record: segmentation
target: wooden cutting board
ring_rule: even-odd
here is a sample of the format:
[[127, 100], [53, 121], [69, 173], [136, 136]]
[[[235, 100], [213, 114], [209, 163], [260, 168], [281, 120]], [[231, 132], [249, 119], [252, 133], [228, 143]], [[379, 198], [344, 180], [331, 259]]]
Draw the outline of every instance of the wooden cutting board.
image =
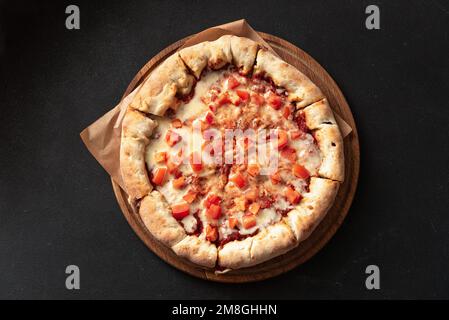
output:
[[[259, 32], [262, 38], [269, 43], [282, 59], [295, 66], [317, 84], [328, 99], [334, 111], [352, 128], [352, 132], [344, 138], [345, 168], [346, 174], [345, 181], [340, 188], [335, 203], [321, 223], [307, 240], [301, 243], [298, 247], [283, 255], [261, 264], [248, 268], [233, 271], [223, 274], [215, 274], [213, 270], [206, 270], [174, 254], [172, 250], [158, 242], [146, 229], [138, 214], [134, 213], [127, 200], [128, 195], [112, 180], [114, 192], [124, 215], [130, 225], [144, 243], [159, 257], [176, 268], [196, 277], [208, 280], [233, 283], [239, 283], [257, 281], [273, 277], [286, 272], [298, 266], [308, 260], [322, 248], [330, 239], [342, 223], [349, 210], [355, 193], [358, 180], [360, 159], [359, 142], [355, 123], [350, 109], [340, 89], [330, 76], [315, 60], [302, 50], [290, 43], [273, 35]], [[190, 37], [186, 37], [167, 47], [149, 61], [137, 74], [131, 82], [123, 96], [127, 96], [145, 77], [152, 70], [161, 62], [177, 50]]]

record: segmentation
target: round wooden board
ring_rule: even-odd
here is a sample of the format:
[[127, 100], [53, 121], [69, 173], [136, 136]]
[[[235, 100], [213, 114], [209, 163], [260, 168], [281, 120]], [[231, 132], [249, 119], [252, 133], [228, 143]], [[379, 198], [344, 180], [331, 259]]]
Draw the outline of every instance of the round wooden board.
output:
[[[112, 180], [114, 192], [124, 215], [130, 225], [144, 243], [156, 254], [162, 259], [176, 268], [196, 277], [219, 282], [238, 283], [257, 281], [273, 277], [291, 270], [309, 259], [321, 249], [330, 239], [342, 223], [350, 207], [355, 193], [358, 180], [360, 159], [358, 135], [351, 111], [342, 93], [337, 85], [327, 72], [309, 55], [289, 42], [269, 34], [259, 32], [263, 39], [268, 42], [279, 55], [283, 59], [296, 67], [310, 78], [314, 83], [318, 85], [328, 99], [334, 111], [349, 124], [353, 131], [344, 139], [345, 166], [346, 175], [345, 180], [340, 189], [334, 204], [326, 216], [309, 238], [304, 241], [296, 248], [283, 255], [261, 264], [248, 268], [233, 271], [223, 274], [215, 274], [213, 270], [207, 270], [179, 257], [171, 250], [154, 239], [146, 229], [138, 214], [135, 214], [127, 200], [128, 195]], [[153, 69], [162, 61], [178, 49], [190, 37], [186, 37], [167, 47], [149, 61], [137, 74], [131, 82], [123, 97], [127, 96], [145, 77]]]

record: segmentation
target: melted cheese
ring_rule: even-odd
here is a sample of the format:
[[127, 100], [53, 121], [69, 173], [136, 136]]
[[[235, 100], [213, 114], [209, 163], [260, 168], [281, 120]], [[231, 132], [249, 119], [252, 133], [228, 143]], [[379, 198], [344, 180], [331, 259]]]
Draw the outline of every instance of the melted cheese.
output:
[[170, 205], [173, 204], [179, 203], [184, 201], [183, 196], [187, 193], [188, 189], [188, 188], [181, 189], [177, 189], [173, 188], [172, 183], [174, 179], [174, 177], [170, 176], [165, 183], [161, 186], [157, 186], [157, 190], [164, 196], [166, 200]]
[[195, 217], [191, 214], [181, 220], [182, 223], [187, 233], [194, 233], [197, 227], [197, 221]]
[[194, 91], [194, 95], [191, 100], [187, 103], [181, 105], [178, 109], [176, 115], [180, 120], [184, 121], [193, 118], [197, 118], [201, 115], [209, 110], [207, 105], [206, 105], [201, 101], [201, 97], [205, 95], [212, 85], [218, 81], [222, 76], [225, 70], [213, 72], [208, 72], [203, 75], [201, 79], [197, 82]]
[[312, 175], [316, 174], [321, 164], [321, 156], [320, 151], [318, 147], [314, 142], [314, 138], [310, 134], [306, 134], [304, 139], [290, 139], [290, 146], [296, 150], [297, 158], [297, 162], [304, 166]]
[[277, 197], [277, 198], [274, 204], [273, 205], [274, 208], [278, 210], [284, 210], [291, 209], [294, 207], [283, 197]]

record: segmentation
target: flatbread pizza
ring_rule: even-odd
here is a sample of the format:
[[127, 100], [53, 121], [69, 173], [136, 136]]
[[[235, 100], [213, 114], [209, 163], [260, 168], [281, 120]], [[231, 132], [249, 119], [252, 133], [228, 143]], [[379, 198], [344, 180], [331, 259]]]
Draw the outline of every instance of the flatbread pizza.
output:
[[303, 73], [251, 40], [236, 36], [226, 35], [212, 42], [204, 42], [180, 50], [161, 63], [145, 80], [128, 106], [123, 120], [120, 156], [120, 167], [126, 190], [144, 224], [153, 237], [171, 249], [179, 256], [205, 268], [228, 270], [253, 266], [283, 254], [294, 248], [311, 234], [331, 207], [344, 177], [343, 140], [337, 123], [327, 100], [319, 88]]

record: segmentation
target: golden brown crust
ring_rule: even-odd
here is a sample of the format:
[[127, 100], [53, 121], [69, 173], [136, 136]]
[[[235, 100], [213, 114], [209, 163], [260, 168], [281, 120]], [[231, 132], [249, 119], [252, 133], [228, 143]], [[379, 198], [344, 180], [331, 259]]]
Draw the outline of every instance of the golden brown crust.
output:
[[186, 237], [186, 234], [183, 228], [172, 215], [169, 207], [162, 195], [157, 191], [153, 191], [141, 201], [139, 213], [142, 220], [149, 231], [157, 240], [170, 247], [174, 246]]
[[342, 182], [344, 179], [344, 151], [343, 140], [339, 129], [337, 125], [323, 125], [316, 130], [314, 134], [321, 152], [322, 160], [318, 173], [322, 177]]
[[333, 114], [332, 110], [329, 105], [327, 99], [323, 99], [303, 109], [304, 114], [307, 127], [312, 130], [320, 128], [327, 125], [337, 125], [336, 121]]
[[219, 266], [223, 268], [236, 269], [252, 266], [266, 261], [283, 254], [295, 247], [297, 244], [296, 238], [290, 228], [283, 222], [278, 222], [278, 223], [271, 225], [264, 229], [255, 236], [240, 241], [236, 240], [228, 243], [218, 250], [218, 260]]
[[207, 66], [214, 71], [232, 62], [231, 45], [231, 35], [225, 35], [214, 41], [210, 42], [208, 41], [180, 50], [179, 55], [184, 62], [193, 73], [197, 79], [199, 79], [203, 70]]
[[149, 193], [152, 189], [147, 173], [144, 156], [145, 148], [149, 142], [149, 138], [153, 130], [157, 125], [157, 123], [139, 112], [128, 108], [125, 115], [122, 126], [122, 133], [120, 153], [120, 167], [122, 176], [126, 190], [129, 196], [135, 199], [140, 199]]
[[222, 247], [218, 251], [218, 265], [223, 268], [236, 269], [241, 268], [252, 265], [251, 252], [251, 248], [253, 240], [253, 237], [250, 237], [240, 241], [233, 241], [229, 242]]
[[294, 210], [290, 211], [284, 220], [291, 228], [298, 242], [300, 242], [308, 238], [310, 235], [323, 219], [332, 205], [334, 201], [340, 185], [339, 182], [322, 178], [312, 177], [309, 186], [310, 191], [306, 193], [298, 206]]
[[195, 80], [193, 76], [189, 74], [187, 69], [178, 54], [174, 54], [165, 60], [160, 66], [155, 69], [145, 81], [134, 97], [130, 104], [131, 107], [140, 111], [160, 116], [164, 115], [168, 108], [176, 109], [179, 103], [178, 96], [184, 96], [190, 93]]
[[297, 244], [296, 238], [290, 228], [284, 222], [279, 222], [269, 226], [254, 237], [251, 249], [251, 253], [252, 265], [258, 264], [283, 254], [295, 247]]
[[260, 49], [257, 54], [256, 63], [254, 70], [254, 74], [269, 77], [277, 86], [285, 88], [288, 92], [288, 99], [293, 102], [296, 102], [296, 106], [299, 108], [303, 108], [311, 104], [324, 98], [324, 96], [319, 88], [306, 76], [294, 67], [284, 61], [265, 49]]
[[257, 43], [247, 38], [241, 37], [231, 36], [231, 49], [233, 60], [233, 64], [239, 69], [242, 74], [247, 75], [252, 71], [256, 57], [259, 46]]
[[217, 250], [216, 246], [208, 241], [198, 237], [189, 235], [172, 247], [172, 250], [178, 255], [187, 259], [192, 262], [205, 267], [212, 268], [215, 266], [217, 258]]

